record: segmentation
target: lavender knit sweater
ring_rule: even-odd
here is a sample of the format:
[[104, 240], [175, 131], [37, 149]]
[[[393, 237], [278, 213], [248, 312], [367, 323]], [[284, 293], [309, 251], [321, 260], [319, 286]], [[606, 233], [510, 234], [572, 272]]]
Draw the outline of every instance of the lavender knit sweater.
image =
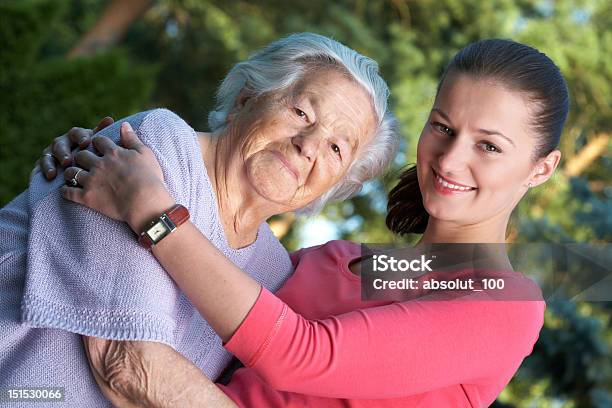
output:
[[[135, 236], [126, 224], [109, 219], [92, 210], [61, 198], [58, 188], [65, 182], [61, 173], [53, 182], [46, 182], [40, 174], [33, 179], [29, 188], [0, 211], [0, 388], [38, 386], [65, 387], [65, 402], [58, 405], [69, 407], [102, 407], [111, 406], [100, 392], [89, 370], [79, 334], [122, 340], [148, 340], [167, 343], [203, 370], [210, 378], [215, 379], [231, 358], [212, 329], [175, 285], [152, 255], [137, 245]], [[156, 109], [127, 118], [143, 142], [153, 150], [162, 167], [167, 187], [177, 201], [190, 209], [192, 222], [231, 260], [272, 292], [279, 288], [292, 271], [289, 256], [265, 223], [260, 226], [256, 242], [248, 247], [236, 250], [228, 246], [217, 210], [216, 199], [202, 161], [196, 133], [178, 116], [166, 109]], [[100, 133], [118, 141], [119, 122]], [[10, 403], [12, 408], [26, 403]]]

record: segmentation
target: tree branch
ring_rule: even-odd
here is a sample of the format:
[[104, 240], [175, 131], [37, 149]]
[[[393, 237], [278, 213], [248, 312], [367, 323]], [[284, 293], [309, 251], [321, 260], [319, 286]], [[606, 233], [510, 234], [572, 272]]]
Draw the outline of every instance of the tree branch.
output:
[[599, 133], [594, 137], [572, 158], [565, 165], [564, 173], [569, 177], [573, 177], [578, 176], [594, 161], [607, 150], [611, 137], [609, 133]]
[[132, 23], [140, 17], [152, 4], [152, 0], [113, 0], [96, 23], [79, 41], [67, 54], [68, 58], [91, 55], [99, 51], [107, 48], [115, 44], [121, 39]]

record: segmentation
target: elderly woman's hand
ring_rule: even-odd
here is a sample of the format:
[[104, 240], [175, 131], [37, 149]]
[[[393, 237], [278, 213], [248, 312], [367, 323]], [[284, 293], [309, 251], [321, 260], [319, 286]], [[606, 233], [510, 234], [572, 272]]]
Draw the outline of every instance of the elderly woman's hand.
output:
[[158, 407], [162, 408], [175, 407], [214, 407], [225, 408], [236, 407], [232, 400], [228, 397], [194, 365], [168, 346], [160, 343], [139, 341], [118, 341], [82, 336], [87, 357], [94, 377], [104, 395], [117, 407]]
[[165, 187], [161, 168], [153, 152], [140, 141], [129, 124], [125, 121], [121, 126], [121, 147], [106, 137], [98, 136], [92, 139], [93, 146], [104, 156], [99, 156], [87, 150], [76, 153], [75, 160], [77, 167], [68, 167], [64, 174], [69, 185], [61, 187], [64, 198], [87, 206], [111, 218], [127, 222], [135, 232], [140, 232], [147, 222], [165, 211], [175, 203]]
[[55, 178], [57, 174], [57, 170], [56, 161], [61, 167], [66, 167], [72, 164], [73, 158], [72, 156], [76, 149], [83, 149], [89, 146], [92, 135], [114, 123], [113, 119], [107, 116], [103, 118], [93, 130], [78, 127], [74, 127], [64, 134], [55, 138], [51, 144], [45, 148], [30, 175], [30, 179], [40, 171], [48, 181]]

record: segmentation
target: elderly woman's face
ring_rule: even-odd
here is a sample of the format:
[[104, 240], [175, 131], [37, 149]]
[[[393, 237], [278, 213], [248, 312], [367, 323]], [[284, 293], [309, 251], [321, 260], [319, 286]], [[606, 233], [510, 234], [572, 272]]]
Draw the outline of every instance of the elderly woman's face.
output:
[[304, 77], [297, 86], [287, 93], [247, 100], [232, 119], [241, 144], [240, 149], [244, 159], [246, 176], [249, 184], [265, 200], [293, 209], [302, 207], [325, 193], [343, 177], [350, 165], [372, 138], [375, 128], [375, 116], [369, 95], [361, 86], [334, 70], [320, 70]]

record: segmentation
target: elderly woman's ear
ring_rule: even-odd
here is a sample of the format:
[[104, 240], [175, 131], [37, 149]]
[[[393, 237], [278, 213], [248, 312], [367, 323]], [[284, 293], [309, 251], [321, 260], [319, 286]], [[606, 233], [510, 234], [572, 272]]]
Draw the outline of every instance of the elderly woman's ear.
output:
[[236, 115], [240, 113], [247, 103], [252, 97], [252, 93], [244, 87], [238, 95], [235, 103], [232, 109], [228, 114], [226, 118], [226, 122], [229, 123], [233, 121]]

